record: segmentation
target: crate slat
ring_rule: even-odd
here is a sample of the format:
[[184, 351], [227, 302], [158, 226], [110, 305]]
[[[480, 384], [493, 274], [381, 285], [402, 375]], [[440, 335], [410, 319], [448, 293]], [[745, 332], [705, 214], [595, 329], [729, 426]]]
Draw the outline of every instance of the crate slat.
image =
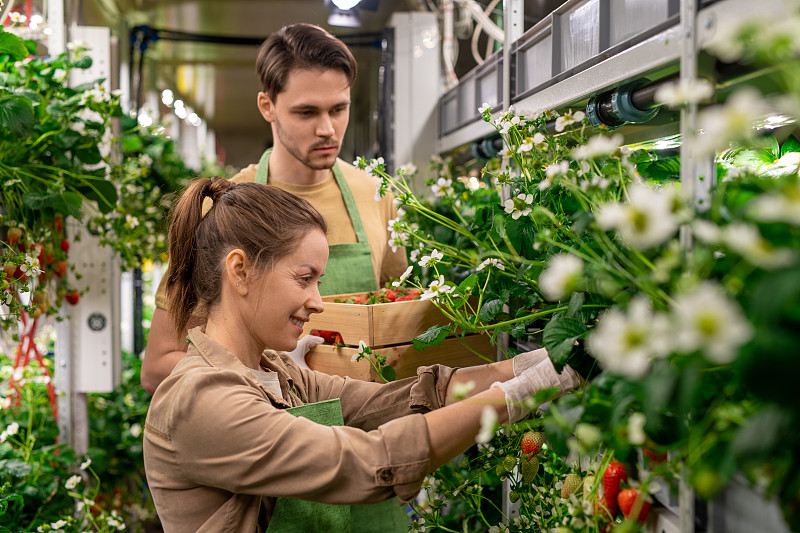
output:
[[[453, 367], [462, 367], [479, 365], [495, 360], [495, 349], [486, 335], [471, 335], [463, 338], [465, 344], [487, 357], [490, 361], [485, 360], [471, 352], [456, 338], [448, 338], [439, 345], [418, 351], [410, 343], [374, 349], [381, 355], [387, 358], [387, 363], [395, 369], [398, 379], [414, 376], [418, 367], [436, 364], [441, 364]], [[305, 358], [311, 369], [335, 375], [368, 381], [380, 381], [365, 359], [354, 363], [351, 358], [358, 352], [358, 348], [346, 347], [339, 348], [329, 345], [320, 345], [313, 348]]]

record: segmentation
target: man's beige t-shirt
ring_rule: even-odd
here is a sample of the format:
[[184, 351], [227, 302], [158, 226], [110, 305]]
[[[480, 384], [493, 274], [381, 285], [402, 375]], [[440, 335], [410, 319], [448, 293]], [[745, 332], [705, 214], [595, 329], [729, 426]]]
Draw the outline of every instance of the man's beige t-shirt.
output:
[[[375, 200], [376, 180], [352, 165], [338, 158], [337, 162], [352, 193], [367, 236], [377, 287], [383, 287], [389, 279], [399, 277], [408, 266], [405, 249], [401, 247], [394, 252], [388, 242], [390, 234], [388, 229], [389, 221], [397, 217], [392, 195], [388, 194], [378, 201]], [[283, 182], [270, 178], [268, 183], [307, 200], [321, 213], [328, 223], [328, 241], [331, 245], [357, 242], [355, 233], [338, 186], [331, 171], [329, 178], [320, 183], [309, 186], [300, 186]], [[233, 183], [248, 182], [255, 182], [257, 165], [248, 166], [230, 179]], [[155, 302], [158, 308], [167, 309], [165, 275], [156, 291]]]

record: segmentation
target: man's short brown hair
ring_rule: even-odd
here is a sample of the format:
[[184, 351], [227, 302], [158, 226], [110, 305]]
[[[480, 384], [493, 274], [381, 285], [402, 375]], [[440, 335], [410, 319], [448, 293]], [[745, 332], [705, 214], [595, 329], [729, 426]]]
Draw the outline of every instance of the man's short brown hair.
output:
[[340, 40], [319, 26], [303, 23], [286, 26], [269, 36], [261, 45], [255, 67], [261, 83], [261, 89], [274, 102], [278, 94], [283, 91], [290, 71], [294, 69], [318, 69], [322, 70], [335, 69], [344, 72], [350, 86], [354, 83], [357, 73], [357, 64], [349, 48]]

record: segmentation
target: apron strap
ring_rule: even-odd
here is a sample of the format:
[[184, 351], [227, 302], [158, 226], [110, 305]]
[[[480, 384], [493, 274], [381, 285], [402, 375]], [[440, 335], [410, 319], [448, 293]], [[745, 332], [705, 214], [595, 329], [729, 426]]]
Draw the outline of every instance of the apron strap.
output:
[[[342, 195], [343, 200], [353, 227], [358, 243], [368, 243], [364, 226], [357, 208], [354, 197], [337, 161], [334, 165], [332, 169], [333, 174]], [[256, 183], [264, 184], [268, 184], [269, 166], [269, 160], [272, 152], [272, 148], [268, 148], [262, 155], [257, 166], [256, 177]]]

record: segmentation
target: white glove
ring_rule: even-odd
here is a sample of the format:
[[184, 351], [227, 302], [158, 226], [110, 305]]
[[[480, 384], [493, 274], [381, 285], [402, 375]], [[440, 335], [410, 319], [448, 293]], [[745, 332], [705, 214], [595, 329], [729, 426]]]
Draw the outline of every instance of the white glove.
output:
[[516, 377], [504, 382], [495, 382], [493, 386], [497, 385], [505, 394], [510, 423], [516, 422], [524, 418], [529, 412], [524, 406], [523, 401], [545, 388], [559, 388], [559, 395], [583, 384], [580, 375], [566, 364], [561, 374], [557, 373], [545, 349], [540, 349], [517, 355], [513, 360], [514, 373]]
[[309, 368], [305, 360], [306, 356], [311, 349], [323, 343], [324, 339], [321, 337], [313, 335], [306, 335], [298, 340], [297, 347], [292, 351], [287, 353], [300, 368], [309, 369]]

